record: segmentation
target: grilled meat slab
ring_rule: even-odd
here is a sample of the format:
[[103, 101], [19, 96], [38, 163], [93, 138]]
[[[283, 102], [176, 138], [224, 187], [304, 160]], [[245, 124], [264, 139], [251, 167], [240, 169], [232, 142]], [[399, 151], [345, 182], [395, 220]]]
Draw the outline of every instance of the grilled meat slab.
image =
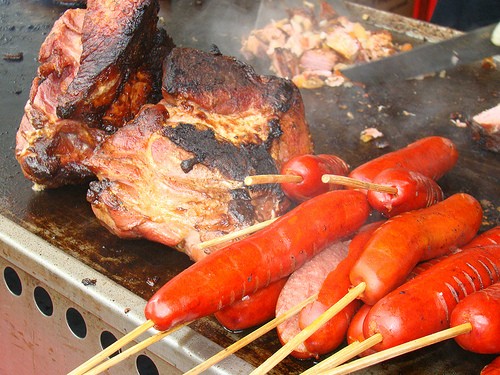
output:
[[100, 180], [91, 183], [87, 197], [97, 217], [114, 233], [123, 238], [147, 238], [184, 251], [194, 260], [199, 260], [212, 250], [200, 251], [195, 247], [199, 243], [280, 215], [290, 208], [290, 204], [277, 184], [247, 188], [242, 183], [246, 176], [254, 174], [278, 173], [281, 164], [294, 155], [312, 152], [312, 144], [299, 91], [289, 80], [257, 75], [251, 67], [218, 52], [210, 53], [188, 48], [174, 48], [165, 60], [163, 83], [164, 100], [155, 105], [144, 106], [137, 117], [103, 142], [85, 164]]
[[119, 127], [134, 117], [144, 103], [157, 102], [161, 97], [161, 64], [165, 55], [172, 49], [173, 43], [164, 30], [156, 28], [158, 5], [156, 0], [100, 1], [88, 1], [88, 9], [69, 9], [56, 22], [40, 49], [38, 73], [33, 82], [23, 118], [16, 137], [16, 155], [24, 174], [40, 188], [53, 188], [68, 184], [81, 183], [94, 175], [82, 163], [100, 142]]

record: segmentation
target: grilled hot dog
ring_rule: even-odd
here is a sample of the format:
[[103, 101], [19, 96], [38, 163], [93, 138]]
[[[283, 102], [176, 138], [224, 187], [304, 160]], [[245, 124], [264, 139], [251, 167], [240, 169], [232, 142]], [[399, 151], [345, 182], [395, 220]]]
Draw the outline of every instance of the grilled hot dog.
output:
[[451, 313], [450, 326], [456, 326], [468, 322], [472, 323], [472, 329], [469, 333], [461, 334], [454, 339], [461, 347], [469, 351], [484, 354], [500, 354], [500, 282], [498, 282], [467, 296], [458, 303]]
[[288, 278], [283, 278], [252, 294], [246, 295], [240, 300], [214, 313], [215, 318], [227, 329], [233, 331], [239, 331], [256, 326], [274, 318], [275, 314], [276, 305], [279, 295]]
[[401, 168], [392, 168], [383, 171], [373, 179], [373, 183], [395, 187], [398, 193], [392, 194], [370, 190], [367, 193], [367, 198], [371, 206], [386, 217], [391, 217], [404, 212], [427, 207], [443, 200], [444, 196], [440, 186], [432, 179], [420, 173]]
[[366, 282], [366, 289], [360, 297], [365, 303], [372, 305], [392, 290], [404, 282], [408, 275], [418, 262], [440, 256], [470, 241], [476, 234], [482, 222], [482, 209], [478, 201], [468, 194], [455, 194], [445, 200], [427, 208], [404, 213], [390, 219], [377, 229], [366, 245], [359, 259], [354, 265], [350, 273], [350, 278], [352, 285], [357, 285], [362, 282]]
[[[373, 233], [382, 223], [382, 221], [364, 225], [350, 242], [347, 257], [332, 271], [328, 275], [321, 286], [317, 300], [304, 308], [299, 314], [299, 326], [303, 330], [330, 307], [340, 300], [348, 291], [351, 285], [349, 278], [349, 273], [353, 265], [359, 257], [365, 245]], [[326, 323], [317, 331], [307, 339], [304, 343], [308, 351], [316, 357], [319, 355], [327, 353], [338, 347], [344, 340], [350, 321], [360, 304], [360, 300], [355, 300], [347, 306]]]
[[397, 167], [406, 169], [420, 173], [436, 181], [452, 168], [456, 164], [458, 157], [458, 153], [456, 147], [452, 141], [446, 138], [435, 136], [431, 136], [419, 140], [410, 144], [403, 148], [383, 155], [357, 167], [349, 173], [349, 177], [363, 181], [372, 182], [376, 176], [385, 170]]
[[284, 215], [267, 227], [247, 237], [224, 248], [194, 264], [177, 275], [156, 292], [148, 302], [145, 309], [146, 318], [153, 321], [157, 330], [166, 330], [179, 324], [210, 315], [247, 295], [267, 286], [271, 283], [289, 275], [333, 241], [349, 236], [365, 223], [370, 211], [369, 206], [363, 193], [347, 190], [338, 190], [322, 194], [303, 203]]
[[281, 186], [285, 194], [291, 199], [296, 202], [302, 202], [313, 197], [331, 190], [341, 189], [341, 187], [336, 185], [323, 183], [321, 179], [324, 174], [333, 174], [345, 176], [349, 171], [349, 165], [339, 157], [335, 155], [327, 154], [323, 154], [315, 155], [307, 154], [294, 157], [285, 163], [282, 167], [280, 173], [283, 175], [296, 175], [301, 176], [303, 180], [298, 183], [282, 183]]
[[477, 247], [464, 250], [451, 255], [416, 277], [402, 285], [377, 302], [370, 310], [365, 320], [363, 329], [365, 336], [369, 337], [376, 333], [382, 333], [383, 340], [372, 348], [377, 351], [389, 348], [439, 331], [449, 327], [451, 312], [459, 302], [467, 295], [487, 287], [500, 280], [500, 244], [486, 247]]

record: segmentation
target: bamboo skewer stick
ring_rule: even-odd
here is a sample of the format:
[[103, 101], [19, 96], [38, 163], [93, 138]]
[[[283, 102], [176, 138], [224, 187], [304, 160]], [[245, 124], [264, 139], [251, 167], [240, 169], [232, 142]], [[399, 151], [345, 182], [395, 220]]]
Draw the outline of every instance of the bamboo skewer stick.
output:
[[283, 175], [275, 174], [277, 175], [270, 174], [268, 175], [263, 175], [247, 176], [244, 180], [244, 184], [248, 186], [261, 184], [276, 183], [299, 183], [303, 181], [303, 177], [298, 175]]
[[383, 192], [395, 195], [399, 191], [395, 187], [387, 185], [377, 184], [369, 182], [359, 180], [344, 176], [336, 175], [331, 175], [327, 174], [322, 176], [322, 182], [343, 185], [355, 188], [360, 188], [368, 190], [372, 190], [380, 192]]
[[202, 249], [216, 245], [218, 245], [229, 241], [255, 232], [266, 227], [271, 224], [279, 218], [274, 218], [242, 229], [241, 230], [232, 232], [226, 235], [222, 236], [200, 243], [196, 245], [198, 249]]
[[172, 328], [172, 329], [165, 331], [161, 331], [131, 347], [125, 351], [114, 357], [113, 357], [88, 371], [82, 374], [85, 375], [97, 375], [140, 351], [157, 342], [169, 335], [189, 324], [190, 323], [184, 323]]
[[356, 341], [345, 347], [319, 363], [301, 374], [306, 375], [319, 374], [323, 372], [334, 368], [344, 363], [373, 346], [382, 341], [383, 337], [379, 332], [361, 342]]
[[125, 345], [130, 342], [143, 333], [154, 326], [154, 322], [148, 320], [109, 346], [104, 349], [93, 357], [88, 360], [76, 368], [72, 371], [67, 374], [70, 375], [78, 375], [83, 374], [87, 371], [91, 369], [103, 361], [112, 354], [123, 347]]
[[472, 325], [468, 322], [460, 325], [437, 332], [408, 342], [359, 359], [319, 374], [324, 375], [338, 375], [347, 374], [379, 363], [384, 361], [419, 349], [457, 336], [461, 334], [467, 333], [472, 330]]
[[306, 340], [324, 324], [360, 295], [366, 289], [366, 283], [362, 282], [353, 288], [342, 298], [325, 312], [313, 321], [310, 325], [305, 328], [270, 357], [249, 375], [258, 375], [265, 374], [273, 368], [283, 359], [295, 349], [298, 345]]
[[317, 299], [318, 294], [316, 293], [272, 320], [236, 342], [187, 372], [183, 375], [192, 375], [199, 374], [245, 346], [260, 337], [299, 312], [307, 305]]

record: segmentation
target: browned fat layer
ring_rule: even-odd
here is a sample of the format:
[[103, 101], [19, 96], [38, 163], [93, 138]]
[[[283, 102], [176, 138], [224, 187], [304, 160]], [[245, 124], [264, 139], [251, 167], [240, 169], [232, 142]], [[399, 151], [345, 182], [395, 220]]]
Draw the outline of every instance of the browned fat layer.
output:
[[243, 181], [246, 176], [258, 174], [277, 174], [277, 168], [275, 162], [267, 150], [265, 144], [237, 147], [228, 142], [218, 141], [215, 137], [213, 130], [209, 129], [203, 130], [197, 130], [195, 126], [191, 124], [181, 123], [174, 127], [167, 126], [162, 130], [163, 135], [169, 139], [178, 146], [194, 154], [193, 158], [183, 161], [181, 165], [183, 172], [188, 173], [196, 164], [201, 163], [212, 168], [219, 170], [225, 177], [240, 181]]

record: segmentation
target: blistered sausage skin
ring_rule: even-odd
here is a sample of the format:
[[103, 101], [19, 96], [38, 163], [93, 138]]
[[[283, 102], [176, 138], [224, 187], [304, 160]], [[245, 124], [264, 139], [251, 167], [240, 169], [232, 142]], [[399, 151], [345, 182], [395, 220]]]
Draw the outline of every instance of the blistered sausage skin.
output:
[[233, 243], [187, 268], [169, 281], [152, 296], [145, 307], [145, 316], [154, 323], [156, 328], [163, 331], [180, 324], [210, 315], [247, 295], [267, 286], [271, 283], [289, 275], [332, 242], [351, 235], [365, 223], [370, 212], [370, 208], [363, 193], [349, 190], [337, 190], [320, 195], [301, 204], [284, 215], [267, 227], [237, 242]]
[[383, 155], [365, 163], [352, 170], [349, 177], [363, 181], [372, 182], [375, 177], [383, 171], [392, 168], [402, 168], [414, 171], [422, 174], [436, 181], [455, 166], [458, 159], [458, 152], [456, 147], [452, 141], [446, 138], [437, 136], [431, 136], [419, 140], [410, 144], [403, 148]]
[[449, 327], [451, 314], [456, 305], [468, 295], [488, 287], [500, 280], [500, 244], [486, 247], [476, 247], [464, 250], [451, 255], [419, 275], [394, 290], [379, 301], [372, 307], [365, 320], [363, 330], [367, 338], [379, 332], [384, 339], [372, 349], [379, 351], [440, 331]]
[[464, 349], [470, 351], [483, 354], [500, 354], [500, 282], [496, 282], [488, 287], [478, 291], [462, 299], [453, 310], [451, 314], [450, 325], [453, 327], [468, 322], [472, 324], [472, 331], [455, 337], [455, 341]]
[[401, 168], [393, 168], [383, 171], [374, 178], [373, 182], [377, 184], [393, 187], [397, 189], [397, 193], [393, 194], [372, 190], [367, 191], [367, 199], [372, 207], [386, 217], [391, 217], [407, 211], [428, 207], [438, 202], [443, 200], [444, 196], [443, 192], [439, 185], [432, 179], [420, 173]]
[[403, 283], [408, 275], [418, 262], [440, 256], [470, 241], [476, 234], [480, 227], [482, 220], [482, 208], [478, 201], [468, 194], [459, 193], [453, 195], [445, 200], [430, 207], [401, 214], [388, 220], [376, 230], [366, 245], [359, 259], [354, 265], [350, 273], [350, 282], [355, 286], [362, 282], [366, 282], [366, 288], [360, 297], [366, 304], [372, 305], [392, 290]]

